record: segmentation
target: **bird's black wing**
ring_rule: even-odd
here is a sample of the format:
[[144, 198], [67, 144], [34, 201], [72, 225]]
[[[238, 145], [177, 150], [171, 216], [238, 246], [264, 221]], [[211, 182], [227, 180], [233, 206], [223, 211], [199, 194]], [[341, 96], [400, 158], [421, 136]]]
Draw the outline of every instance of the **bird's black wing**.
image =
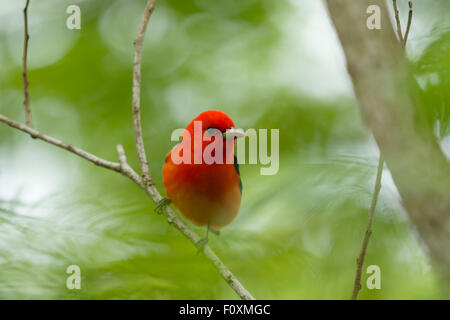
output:
[[236, 156], [234, 156], [234, 167], [239, 177], [239, 188], [242, 195], [242, 191], [243, 187], [242, 182], [240, 177], [239, 164]]

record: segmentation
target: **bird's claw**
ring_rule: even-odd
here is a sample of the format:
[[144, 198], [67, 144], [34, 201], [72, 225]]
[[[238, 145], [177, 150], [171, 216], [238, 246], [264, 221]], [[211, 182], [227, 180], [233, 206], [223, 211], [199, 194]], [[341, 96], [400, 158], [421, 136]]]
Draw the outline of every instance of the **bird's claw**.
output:
[[158, 214], [162, 214], [163, 209], [171, 203], [171, 200], [167, 198], [164, 198], [157, 202], [154, 212], [155, 211]]
[[203, 251], [203, 250], [207, 244], [208, 243], [208, 239], [207, 238], [203, 238], [199, 240], [196, 244], [196, 245], [198, 249], [197, 254], [198, 254]]

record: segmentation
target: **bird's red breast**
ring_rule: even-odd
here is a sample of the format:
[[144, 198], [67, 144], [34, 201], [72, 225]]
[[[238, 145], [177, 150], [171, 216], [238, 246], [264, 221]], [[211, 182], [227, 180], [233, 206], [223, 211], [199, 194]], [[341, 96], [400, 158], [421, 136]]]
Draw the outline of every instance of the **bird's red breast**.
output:
[[[228, 140], [221, 137], [214, 137], [223, 139], [223, 163], [206, 164], [202, 159], [202, 164], [186, 163], [175, 164], [171, 156], [171, 151], [166, 157], [166, 161], [163, 167], [163, 181], [167, 196], [186, 218], [198, 225], [205, 225], [209, 223], [211, 229], [217, 231], [231, 222], [237, 215], [240, 207], [242, 186], [237, 162], [234, 156], [234, 140]], [[194, 159], [194, 121], [201, 121], [202, 138], [206, 130], [213, 128], [223, 132], [234, 127], [233, 121], [224, 113], [220, 111], [205, 111], [196, 117], [186, 128], [185, 132], [189, 132], [189, 136], [192, 140], [191, 159]], [[203, 141], [201, 151], [202, 150], [213, 141]], [[228, 157], [235, 160], [230, 163], [225, 162]], [[226, 143], [233, 145], [227, 148]], [[183, 139], [189, 137], [183, 134]]]

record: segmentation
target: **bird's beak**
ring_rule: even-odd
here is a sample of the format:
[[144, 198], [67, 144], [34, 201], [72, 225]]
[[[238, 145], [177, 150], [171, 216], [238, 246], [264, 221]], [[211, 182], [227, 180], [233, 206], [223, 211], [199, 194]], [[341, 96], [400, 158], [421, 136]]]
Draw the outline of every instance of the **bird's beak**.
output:
[[245, 137], [246, 136], [245, 132], [242, 129], [238, 128], [231, 128], [227, 130], [223, 134], [224, 138], [229, 139]]

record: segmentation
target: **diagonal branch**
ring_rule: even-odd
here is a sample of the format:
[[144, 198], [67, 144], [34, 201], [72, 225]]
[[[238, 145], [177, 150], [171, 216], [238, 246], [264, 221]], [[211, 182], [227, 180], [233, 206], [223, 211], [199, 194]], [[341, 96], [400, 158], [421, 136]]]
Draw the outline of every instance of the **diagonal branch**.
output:
[[58, 139], [44, 134], [26, 125], [21, 124], [10, 119], [0, 114], [0, 121], [8, 125], [13, 128], [17, 129], [26, 133], [33, 137], [61, 148], [73, 153], [99, 166], [119, 172], [121, 172], [119, 163], [112, 162], [105, 160], [90, 153], [72, 145], [64, 142]]
[[[372, 200], [369, 212], [369, 216], [368, 223], [366, 229], [360, 254], [357, 260], [357, 267], [354, 285], [351, 299], [356, 300], [358, 296], [361, 286], [362, 269], [363, 267], [366, 253], [370, 237], [372, 233], [372, 227], [376, 205], [379, 194], [381, 187], [381, 180], [384, 163], [384, 160], [382, 154], [380, 154], [379, 160], [377, 168], [376, 179]], [[393, 2], [395, 12], [395, 16], [397, 23], [397, 30], [399, 34], [400, 41], [403, 48], [405, 51], [408, 35], [412, 20], [412, 1], [409, 1], [409, 13], [406, 32], [405, 31], [405, 36], [402, 36], [401, 29], [401, 25], [399, 17], [397, 5], [395, 0]]]
[[[140, 185], [153, 200], [156, 204], [163, 199], [153, 183], [151, 177], [143, 141], [142, 129], [140, 113], [140, 97], [141, 75], [142, 48], [146, 29], [152, 12], [154, 8], [155, 0], [148, 0], [140, 26], [137, 37], [134, 43], [135, 50], [134, 57], [133, 80], [133, 99], [132, 103], [134, 130], [135, 134], [136, 146], [141, 168], [143, 183]], [[204, 254], [214, 265], [224, 279], [237, 294], [243, 299], [254, 299], [250, 293], [245, 288], [221, 261], [207, 244], [203, 249]], [[193, 244], [197, 246], [201, 238], [189, 227], [179, 217], [170, 207], [166, 206], [162, 212], [170, 224], [171, 224], [190, 240]], [[118, 147], [119, 155], [122, 151], [120, 146]], [[122, 156], [122, 161], [125, 159]]]
[[[218, 257], [212, 249], [207, 244], [202, 248], [198, 246], [201, 239], [179, 216], [171, 207], [165, 206], [162, 212], [169, 223], [177, 229], [197, 247], [203, 252], [205, 256], [214, 266], [223, 278], [234, 291], [238, 294], [241, 299], [248, 300], [254, 300], [254, 298], [233, 274]], [[162, 197], [154, 185], [150, 184], [140, 185], [152, 199], [156, 203], [163, 199]]]
[[399, 12], [397, 4], [397, 0], [392, 0], [394, 9], [396, 24], [397, 22], [397, 33], [400, 43], [403, 43], [403, 37], [401, 28], [401, 24], [399, 16]]
[[[372, 233], [372, 227], [375, 209], [381, 186], [381, 181], [382, 173], [384, 162], [382, 155], [380, 154], [376, 177], [375, 188], [373, 194], [371, 205], [369, 213], [369, 218], [360, 254], [357, 260], [357, 267], [355, 279], [352, 296], [353, 300], [357, 299], [358, 294], [361, 288], [361, 284], [362, 270], [369, 241], [370, 237]], [[395, 13], [395, 18], [397, 22], [397, 29], [401, 43], [403, 49], [405, 49], [412, 20], [412, 1], [409, 1], [409, 8], [410, 8], [408, 17], [407, 28], [403, 37], [401, 30], [401, 25], [399, 17], [397, 5], [395, 0], [393, 0], [394, 9]]]
[[441, 277], [441, 285], [450, 292], [450, 200], [448, 193], [450, 182], [450, 165], [426, 120], [420, 113], [423, 109], [422, 100], [417, 98], [419, 88], [412, 75], [404, 55], [403, 46], [399, 44], [393, 28], [386, 24], [382, 29], [373, 31], [366, 28], [365, 21], [366, 17], [361, 14], [370, 5], [376, 4], [380, 7], [382, 16], [388, 16], [385, 0], [327, 0], [328, 9], [346, 58], [348, 72], [352, 81], [359, 109], [365, 122], [371, 130], [389, 169], [413, 228], [421, 239], [436, 270]]
[[409, 33], [412, 21], [413, 14], [412, 1], [409, 1], [408, 3], [409, 7], [409, 11], [408, 16], [407, 26], [404, 37], [403, 38], [403, 42], [402, 44], [405, 49], [408, 38]]
[[22, 73], [23, 79], [24, 101], [24, 106], [26, 118], [26, 122], [29, 127], [32, 127], [31, 115], [31, 111], [29, 101], [29, 95], [28, 86], [29, 84], [27, 74], [27, 67], [28, 45], [29, 38], [28, 27], [28, 12], [29, 0], [27, 0], [23, 11], [24, 21], [24, 38], [23, 57], [22, 61], [23, 65], [23, 69]]
[[[118, 172], [129, 178], [145, 191], [150, 198], [156, 203], [160, 201], [162, 197], [154, 185], [145, 183], [143, 178], [136, 173], [127, 162], [125, 151], [121, 145], [116, 146], [119, 158], [119, 163], [105, 160], [79, 148], [47, 135], [27, 126], [14, 121], [0, 114], [0, 122], [4, 123], [15, 129], [19, 130], [47, 143], [51, 144], [75, 154], [101, 167]], [[241, 299], [250, 300], [254, 299], [253, 297], [218, 257], [210, 247], [206, 245], [203, 250], [206, 257], [212, 263], [219, 273], [234, 291], [238, 294]], [[169, 223], [177, 229], [196, 246], [199, 242], [200, 238], [170, 207], [165, 207], [163, 213]]]

